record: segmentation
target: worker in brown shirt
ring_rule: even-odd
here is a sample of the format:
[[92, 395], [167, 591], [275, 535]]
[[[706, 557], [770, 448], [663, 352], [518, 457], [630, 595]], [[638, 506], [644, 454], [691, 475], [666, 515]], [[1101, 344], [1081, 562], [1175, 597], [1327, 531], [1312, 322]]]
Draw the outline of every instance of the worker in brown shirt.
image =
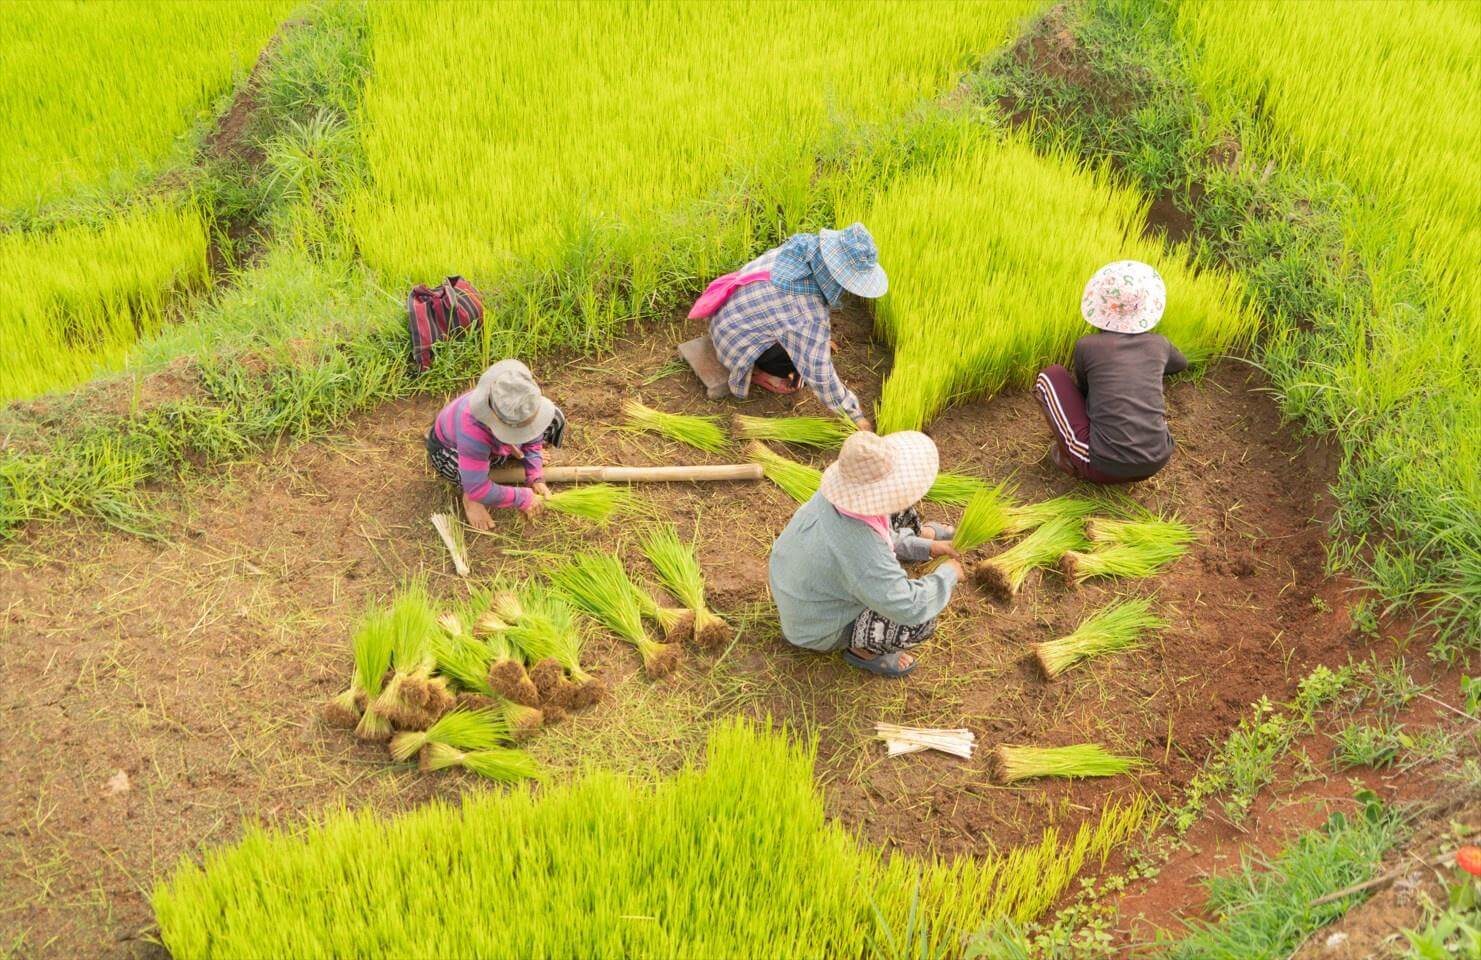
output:
[[1098, 270], [1085, 287], [1081, 307], [1084, 320], [1101, 331], [1078, 339], [1073, 356], [1074, 375], [1057, 363], [1039, 373], [1034, 389], [1055, 440], [1049, 453], [1057, 466], [1076, 478], [1099, 484], [1129, 483], [1151, 477], [1169, 461], [1176, 446], [1167, 428], [1162, 377], [1187, 369], [1187, 358], [1163, 336], [1150, 332], [1161, 319], [1167, 298], [1163, 280], [1151, 266], [1137, 261], [1117, 261]]

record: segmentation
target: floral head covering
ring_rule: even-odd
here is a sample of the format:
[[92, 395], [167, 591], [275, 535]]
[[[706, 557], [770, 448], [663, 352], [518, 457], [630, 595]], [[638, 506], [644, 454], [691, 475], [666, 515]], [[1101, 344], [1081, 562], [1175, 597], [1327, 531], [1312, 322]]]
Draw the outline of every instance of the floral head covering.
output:
[[1149, 331], [1159, 323], [1165, 309], [1166, 293], [1164, 281], [1153, 267], [1140, 261], [1124, 260], [1108, 264], [1097, 271], [1086, 285], [1082, 297], [1081, 311], [1086, 322], [1097, 328], [1111, 332], [1133, 334]]

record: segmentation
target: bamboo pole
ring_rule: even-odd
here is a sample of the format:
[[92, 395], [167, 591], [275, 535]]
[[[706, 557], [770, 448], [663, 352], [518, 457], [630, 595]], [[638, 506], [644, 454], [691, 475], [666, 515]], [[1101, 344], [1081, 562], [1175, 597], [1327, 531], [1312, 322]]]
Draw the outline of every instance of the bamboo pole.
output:
[[[544, 469], [544, 480], [551, 483], [570, 482], [680, 482], [759, 480], [764, 477], [760, 464], [750, 464], [643, 467], [617, 466], [551, 466]], [[490, 472], [490, 479], [497, 483], [523, 483], [525, 478], [523, 467], [515, 466], [499, 468]]]

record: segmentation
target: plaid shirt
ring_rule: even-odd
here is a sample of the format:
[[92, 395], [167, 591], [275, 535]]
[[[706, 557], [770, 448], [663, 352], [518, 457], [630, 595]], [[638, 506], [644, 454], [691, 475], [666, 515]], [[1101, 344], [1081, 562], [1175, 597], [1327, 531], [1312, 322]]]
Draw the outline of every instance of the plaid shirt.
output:
[[[787, 351], [803, 382], [830, 408], [855, 420], [864, 416], [857, 397], [842, 383], [834, 367], [829, 343], [831, 332], [828, 308], [822, 298], [783, 291], [769, 281], [757, 281], [735, 290], [711, 321], [710, 332], [718, 358], [728, 368], [731, 393], [742, 399], [748, 395], [753, 363], [770, 345], [779, 344]], [[743, 273], [769, 269], [777, 251], [769, 251], [742, 269]]]

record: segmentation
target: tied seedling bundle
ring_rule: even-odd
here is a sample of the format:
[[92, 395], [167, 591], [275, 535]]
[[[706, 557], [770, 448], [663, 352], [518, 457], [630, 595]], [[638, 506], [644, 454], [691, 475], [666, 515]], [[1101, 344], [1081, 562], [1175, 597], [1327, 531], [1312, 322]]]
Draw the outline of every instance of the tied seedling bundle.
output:
[[1151, 611], [1152, 601], [1145, 597], [1114, 602], [1098, 610], [1079, 625], [1070, 635], [1054, 640], [1033, 644], [1035, 656], [1046, 677], [1053, 679], [1070, 667], [1084, 660], [1139, 648], [1145, 633], [1165, 628], [1168, 622]]
[[586, 640], [584, 625], [565, 598], [540, 581], [530, 581], [517, 590], [502, 590], [495, 595], [494, 610], [510, 623], [503, 636], [530, 666], [529, 677], [538, 692], [548, 720], [551, 713], [585, 708], [599, 701], [605, 693], [605, 686], [585, 670], [579, 659]]
[[978, 564], [974, 572], [977, 582], [999, 598], [1005, 600], [1014, 598], [1030, 570], [1052, 566], [1062, 556], [1069, 551], [1086, 546], [1081, 520], [1073, 517], [1062, 517], [1047, 522], [1021, 541], [993, 557]]
[[643, 551], [656, 571], [663, 585], [693, 613], [693, 637], [700, 646], [713, 649], [729, 641], [733, 634], [728, 624], [707, 607], [702, 569], [692, 543], [684, 543], [671, 523], [653, 529], [643, 542]]
[[968, 501], [953, 537], [952, 546], [959, 553], [966, 553], [1000, 536], [1008, 526], [1008, 513], [1010, 506], [1005, 489], [1001, 484], [978, 491]]
[[658, 434], [711, 454], [723, 452], [729, 446], [729, 439], [721, 425], [718, 417], [676, 414], [653, 409], [635, 400], [629, 400], [624, 403], [623, 411], [629, 425], [634, 429]]
[[798, 503], [804, 503], [816, 493], [821, 483], [822, 471], [810, 466], [791, 460], [776, 453], [761, 442], [752, 442], [748, 448], [749, 459], [761, 465], [765, 476]]
[[348, 729], [353, 728], [362, 740], [384, 740], [391, 735], [390, 719], [366, 708], [382, 693], [385, 672], [389, 669], [394, 641], [394, 634], [389, 615], [381, 610], [369, 609], [361, 618], [352, 637], [354, 668], [350, 684], [346, 690], [326, 703], [322, 711], [325, 722], [332, 726]]
[[638, 648], [649, 676], [659, 677], [670, 673], [677, 664], [680, 654], [678, 646], [656, 642], [647, 635], [643, 623], [644, 609], [654, 601], [630, 579], [618, 556], [605, 554], [583, 553], [551, 573], [551, 580], [576, 607], [606, 626], [619, 637]]
[[455, 704], [454, 696], [442, 677], [433, 675], [436, 665], [433, 643], [441, 629], [424, 584], [416, 583], [402, 590], [389, 608], [388, 621], [392, 637], [392, 675], [375, 700], [368, 703], [366, 710], [387, 719], [398, 729], [425, 729]]
[[755, 441], [773, 441], [809, 448], [829, 450], [837, 449], [857, 429], [851, 420], [841, 417], [782, 417], [774, 418], [737, 415], [732, 420], [733, 431], [740, 438]]
[[558, 512], [604, 525], [617, 515], [631, 514], [637, 511], [640, 502], [638, 496], [628, 487], [605, 483], [598, 483], [581, 486], [573, 486], [544, 498], [544, 506]]
[[494, 711], [504, 720], [515, 739], [525, 739], [533, 735], [547, 720], [538, 706], [540, 694], [525, 672], [523, 664], [513, 658], [508, 642], [498, 633], [489, 634], [485, 639], [476, 638], [466, 626], [476, 609], [488, 601], [476, 593], [463, 612], [444, 615], [441, 621], [444, 630], [434, 648], [439, 671], [455, 682], [462, 691], [457, 698], [458, 705], [467, 709], [487, 708]]
[[1091, 499], [1066, 495], [1035, 503], [1010, 505], [1007, 509], [1008, 522], [1003, 532], [1009, 535], [1023, 534], [1038, 528], [1051, 521], [1064, 519], [1083, 520], [1102, 505]]
[[389, 747], [392, 757], [399, 762], [407, 762], [424, 750], [429, 744], [439, 743], [464, 749], [475, 749], [493, 747], [507, 741], [511, 735], [506, 721], [491, 709], [456, 709], [446, 714], [424, 731], [403, 731], [392, 737]]
[[1066, 552], [1060, 561], [1061, 570], [1067, 581], [1077, 585], [1095, 577], [1147, 578], [1155, 575], [1184, 554], [1195, 537], [1192, 528], [1178, 521], [1161, 519], [1116, 520], [1097, 518], [1084, 525], [1093, 549], [1088, 552], [1074, 550]]
[[1028, 779], [1048, 777], [1075, 778], [1103, 777], [1117, 775], [1139, 768], [1142, 764], [1140, 758], [1110, 754], [1101, 747], [1093, 744], [1081, 744], [1065, 747], [1047, 748], [1007, 745], [999, 746], [994, 753], [999, 776], [1004, 783], [1012, 783]]

